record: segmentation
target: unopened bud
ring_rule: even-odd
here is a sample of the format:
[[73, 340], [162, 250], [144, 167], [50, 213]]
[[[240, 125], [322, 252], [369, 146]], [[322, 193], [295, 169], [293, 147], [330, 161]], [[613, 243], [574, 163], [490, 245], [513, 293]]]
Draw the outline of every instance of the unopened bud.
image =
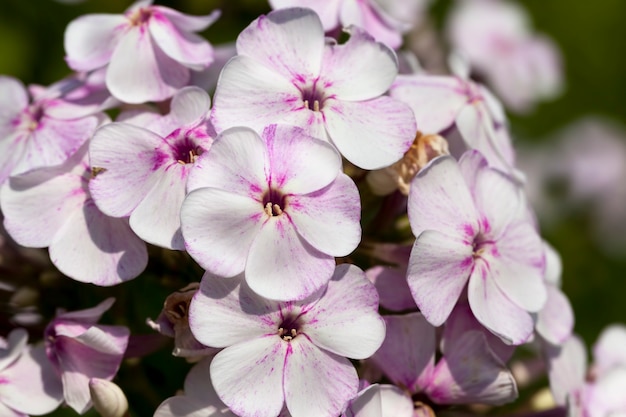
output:
[[89, 389], [94, 409], [103, 417], [129, 417], [128, 410], [128, 403], [126, 398], [119, 386], [112, 382], [107, 380], [96, 378], [92, 378], [89, 383]]

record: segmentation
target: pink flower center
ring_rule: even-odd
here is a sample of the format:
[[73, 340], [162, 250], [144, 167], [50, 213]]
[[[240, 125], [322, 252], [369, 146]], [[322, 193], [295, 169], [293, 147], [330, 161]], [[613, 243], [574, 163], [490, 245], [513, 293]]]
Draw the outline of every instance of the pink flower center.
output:
[[302, 95], [303, 105], [310, 110], [318, 112], [323, 108], [323, 104], [325, 100], [325, 96], [323, 91], [316, 87], [317, 80], [312, 87], [306, 88], [302, 90]]
[[289, 342], [295, 338], [300, 330], [300, 325], [298, 322], [298, 316], [287, 315], [289, 316], [285, 317], [279, 326], [278, 333], [279, 337], [288, 342]]
[[170, 145], [173, 158], [181, 165], [193, 164], [204, 150], [196, 142], [195, 138], [198, 134], [202, 134], [204, 133], [197, 129], [188, 130], [178, 129], [167, 136], [166, 140]]
[[263, 197], [262, 203], [264, 208], [265, 213], [269, 216], [278, 216], [282, 214], [286, 207], [287, 202], [285, 196], [279, 191], [274, 189], [270, 189]]
[[483, 257], [486, 253], [490, 253], [494, 254], [498, 252], [495, 246], [495, 242], [486, 238], [481, 232], [475, 238], [473, 244], [473, 253], [472, 255], [474, 259]]
[[152, 12], [150, 8], [141, 8], [133, 12], [128, 17], [132, 26], [140, 26], [148, 22], [152, 15]]

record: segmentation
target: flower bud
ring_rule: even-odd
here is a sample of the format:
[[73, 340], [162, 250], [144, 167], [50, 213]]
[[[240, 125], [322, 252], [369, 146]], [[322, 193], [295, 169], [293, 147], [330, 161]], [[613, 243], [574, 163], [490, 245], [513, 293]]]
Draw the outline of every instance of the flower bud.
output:
[[94, 409], [103, 417], [128, 417], [128, 403], [126, 398], [119, 386], [112, 382], [104, 379], [92, 378], [89, 383], [89, 389]]

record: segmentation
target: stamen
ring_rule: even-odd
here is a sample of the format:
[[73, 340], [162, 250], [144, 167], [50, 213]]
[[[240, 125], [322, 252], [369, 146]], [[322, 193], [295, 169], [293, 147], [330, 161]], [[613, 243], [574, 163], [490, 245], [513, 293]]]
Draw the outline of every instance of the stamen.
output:
[[272, 209], [272, 204], [273, 203], [269, 202], [265, 205], [264, 209], [265, 213], [269, 216], [273, 216]]
[[278, 204], [275, 204], [272, 206], [274, 215], [280, 215], [284, 212]]
[[320, 104], [318, 100], [314, 100], [313, 105], [313, 110], [317, 112], [319, 112], [320, 108]]

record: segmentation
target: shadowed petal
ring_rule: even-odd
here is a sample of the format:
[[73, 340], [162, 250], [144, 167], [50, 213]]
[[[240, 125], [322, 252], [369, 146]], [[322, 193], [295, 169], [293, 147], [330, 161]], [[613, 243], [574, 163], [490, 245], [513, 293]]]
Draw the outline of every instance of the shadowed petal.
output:
[[[574, 313], [571, 305], [568, 299], [562, 291], [556, 287], [551, 285], [547, 285], [547, 299], [544, 308], [538, 313], [537, 317], [536, 328], [540, 335], [550, 343], [558, 345], [563, 343], [572, 333], [574, 325]], [[623, 348], [626, 344], [619, 344], [621, 352]]]
[[64, 45], [67, 56], [66, 61], [71, 68], [77, 71], [89, 71], [106, 65], [109, 61], [115, 48], [128, 26], [128, 20], [124, 15], [110, 14], [93, 14], [80, 17], [70, 22], [65, 31], [64, 38]]

